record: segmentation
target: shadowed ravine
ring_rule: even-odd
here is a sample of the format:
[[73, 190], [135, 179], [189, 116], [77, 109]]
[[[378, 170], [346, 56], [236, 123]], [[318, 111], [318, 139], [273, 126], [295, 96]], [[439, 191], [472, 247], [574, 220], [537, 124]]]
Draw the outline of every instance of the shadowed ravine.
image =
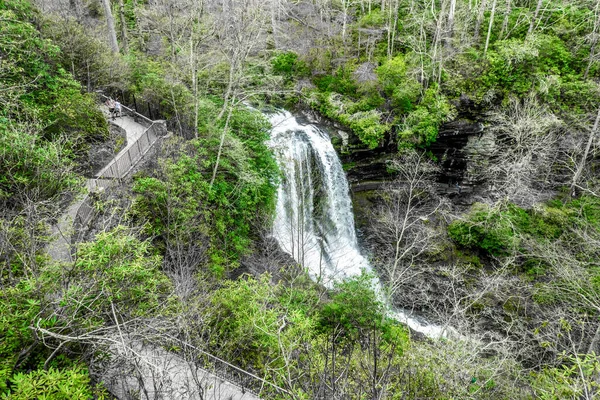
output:
[[[282, 172], [281, 183], [279, 187], [273, 233], [283, 250], [293, 256], [295, 260], [309, 270], [312, 277], [329, 287], [336, 281], [361, 274], [362, 270], [373, 272], [369, 262], [362, 254], [357, 241], [354, 223], [354, 218], [347, 180], [341, 164], [327, 133], [314, 124], [301, 124], [293, 115], [286, 111], [267, 115], [273, 127], [269, 144], [273, 151]], [[429, 324], [402, 311], [389, 309], [389, 314], [409, 327], [430, 337], [446, 336], [446, 328]], [[380, 282], [378, 278], [372, 283], [383, 300], [385, 297]]]

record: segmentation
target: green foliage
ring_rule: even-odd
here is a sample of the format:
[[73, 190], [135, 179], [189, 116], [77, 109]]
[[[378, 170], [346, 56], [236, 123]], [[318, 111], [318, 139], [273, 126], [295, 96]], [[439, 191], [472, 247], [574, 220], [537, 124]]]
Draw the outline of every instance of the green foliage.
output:
[[69, 159], [69, 154], [64, 141], [46, 141], [39, 138], [40, 130], [35, 126], [7, 121], [5, 125], [0, 125], [0, 172], [0, 202], [12, 207], [26, 202], [27, 197], [31, 200], [52, 198], [62, 193], [66, 190], [74, 188], [78, 181], [73, 173], [73, 163]]
[[583, 354], [569, 355], [563, 354], [563, 363], [557, 367], [549, 367], [539, 371], [535, 371], [531, 373], [531, 379], [532, 385], [536, 398], [547, 400], [587, 397], [588, 393], [595, 393], [598, 389], [598, 383], [595, 378], [600, 368], [600, 363], [595, 353]]
[[385, 22], [386, 17], [380, 9], [375, 8], [369, 13], [367, 13], [361, 16], [359, 20], [357, 21], [357, 25], [361, 27], [373, 27], [382, 26]]
[[300, 59], [296, 53], [292, 52], [282, 52], [276, 54], [271, 60], [272, 69], [275, 74], [282, 75], [289, 79], [294, 77], [298, 78], [307, 76], [310, 74], [310, 70], [304, 61]]
[[210, 324], [215, 326], [217, 334], [213, 336], [213, 346], [223, 346], [226, 354], [237, 353], [236, 360], [245, 366], [255, 363], [260, 365], [266, 361], [267, 356], [277, 352], [277, 338], [273, 333], [277, 331], [279, 310], [274, 307], [275, 296], [274, 291], [269, 282], [270, 277], [264, 274], [258, 281], [250, 278], [226, 282], [223, 288], [215, 292], [211, 299], [214, 307], [217, 312]]
[[324, 94], [317, 93], [312, 96], [311, 105], [319, 110], [322, 114], [347, 126], [360, 138], [361, 142], [365, 144], [370, 148], [375, 148], [381, 143], [385, 135], [390, 129], [390, 125], [381, 123], [381, 113], [377, 110], [364, 110], [359, 103], [355, 103], [339, 94], [336, 93]]
[[335, 331], [341, 330], [346, 337], [350, 340], [355, 340], [359, 332], [365, 330], [381, 329], [385, 321], [384, 314], [384, 306], [378, 298], [374, 286], [376, 282], [373, 276], [364, 272], [359, 276], [351, 278], [335, 285], [331, 301], [325, 304], [322, 309], [320, 315], [320, 324], [323, 329]]
[[12, 374], [22, 349], [24, 349], [31, 345], [33, 339], [30, 325], [34, 318], [40, 312], [40, 302], [34, 289], [34, 283], [24, 280], [16, 286], [3, 289], [0, 292], [0, 394], [4, 393], [7, 389], [8, 381]]
[[[39, 369], [27, 374], [23, 373], [15, 374], [11, 379], [11, 390], [7, 393], [3, 394], [2, 399], [24, 400], [37, 399], [41, 400], [45, 399], [60, 400], [86, 400], [92, 398], [94, 393], [90, 386], [90, 378], [87, 369], [81, 366], [75, 366], [68, 369], [59, 370], [51, 367], [47, 370]], [[102, 393], [97, 398], [101, 399], [105, 398]]]
[[404, 82], [407, 78], [407, 68], [405, 58], [403, 55], [398, 55], [393, 58], [386, 61], [381, 66], [377, 68], [377, 74], [384, 91], [387, 95], [391, 95], [396, 87]]
[[83, 26], [76, 20], [45, 14], [40, 24], [43, 36], [49, 38], [60, 47], [61, 51], [57, 56], [57, 60], [65, 71], [71, 73], [74, 78], [81, 82], [91, 91], [97, 88], [126, 89], [130, 72], [129, 67], [123, 58], [114, 56], [107, 44], [94, 35], [90, 35]]
[[421, 94], [422, 86], [413, 78], [407, 74], [407, 63], [403, 55], [398, 55], [393, 58], [388, 60], [377, 69], [377, 75], [385, 93], [392, 101], [392, 105], [402, 114], [407, 113], [413, 110], [417, 103]]
[[515, 239], [514, 228], [510, 216], [510, 212], [490, 208], [483, 204], [475, 204], [472, 209], [466, 221], [462, 221], [458, 220], [451, 223], [448, 227], [448, 232], [451, 238], [463, 247], [474, 249], [480, 249], [494, 256], [506, 255], [510, 249], [516, 245]]
[[[406, 329], [392, 320], [385, 320], [383, 304], [379, 301], [372, 286], [374, 278], [366, 274], [337, 284], [330, 301], [319, 305], [320, 289], [312, 283], [307, 275], [298, 276], [289, 281], [271, 282], [271, 275], [265, 274], [257, 278], [244, 276], [238, 280], [226, 282], [210, 296], [211, 312], [205, 328], [211, 332], [211, 348], [242, 366], [259, 370], [262, 376], [269, 376], [275, 382], [283, 384], [291, 376], [325, 377], [335, 363], [335, 368], [351, 367], [347, 371], [358, 379], [349, 382], [356, 386], [363, 376], [366, 361], [370, 352], [380, 352], [397, 363], [409, 346], [410, 341]], [[294, 391], [301, 398], [312, 392], [304, 392], [299, 385]], [[340, 344], [330, 352], [330, 340]]]
[[62, 295], [61, 303], [70, 310], [70, 315], [80, 317], [80, 323], [86, 326], [101, 323], [103, 318], [111, 319], [113, 306], [118, 308], [123, 315], [137, 316], [152, 315], [160, 308], [171, 293], [171, 282], [160, 270], [161, 258], [150, 254], [150, 241], [140, 241], [129, 234], [125, 228], [117, 227], [113, 231], [99, 234], [93, 242], [80, 244], [77, 255], [77, 260], [71, 273], [71, 283]]
[[407, 113], [413, 111], [417, 103], [423, 87], [414, 79], [406, 79], [403, 83], [398, 85], [395, 87], [391, 96], [393, 106], [403, 113]]
[[[60, 51], [52, 42], [42, 37], [32, 21], [36, 16], [29, 3], [24, 0], [1, 4], [0, 13], [0, 56], [3, 60], [0, 76], [0, 90], [3, 94], [0, 104], [0, 201], [8, 208], [18, 207], [26, 199], [36, 201], [51, 198], [74, 187], [73, 160], [84, 155], [90, 142], [105, 138], [108, 133], [106, 122], [91, 96], [82, 93], [80, 85], [57, 63]], [[22, 41], [14, 41], [16, 37], [28, 38]]]
[[539, 35], [527, 39], [513, 38], [496, 42], [493, 47], [484, 58], [472, 54], [464, 62], [470, 62], [476, 64], [478, 68], [464, 67], [472, 70], [471, 74], [478, 74], [466, 78], [465, 89], [476, 93], [476, 97], [483, 97], [491, 90], [502, 98], [511, 95], [523, 96], [532, 91], [536, 91], [545, 96], [549, 96], [555, 101], [560, 101], [558, 88], [563, 80], [567, 82], [579, 81], [579, 78], [574, 78], [573, 55], [568, 49], [564, 41], [555, 36], [545, 35]]
[[[26, 2], [17, 1], [8, 4], [0, 10], [0, 18], [5, 21], [0, 27], [0, 54], [11, 61], [0, 71], [0, 85], [7, 87], [10, 93], [0, 104], [0, 116], [12, 118], [18, 121], [38, 120], [43, 128], [43, 137], [47, 140], [54, 140], [64, 134], [73, 135], [66, 144], [79, 155], [86, 150], [85, 142], [102, 139], [108, 134], [104, 118], [96, 106], [92, 97], [81, 92], [81, 86], [57, 63], [61, 50], [50, 41], [42, 38], [38, 30], [30, 21], [33, 16], [33, 12]], [[26, 37], [29, 38], [18, 45], [10, 38]]]
[[[504, 256], [513, 254], [523, 246], [531, 246], [531, 242], [540, 244], [553, 243], [560, 246], [573, 240], [572, 234], [573, 229], [600, 231], [600, 202], [596, 197], [584, 196], [566, 203], [556, 200], [532, 209], [526, 210], [512, 204], [492, 208], [481, 204], [475, 204], [472, 208], [466, 219], [453, 221], [448, 227], [449, 236], [458, 244], [463, 247], [484, 252], [494, 256]], [[543, 276], [548, 271], [548, 264], [542, 257], [533, 255], [522, 258], [518, 270], [526, 273], [532, 278]], [[541, 287], [536, 296], [542, 303], [553, 302], [554, 294]], [[593, 254], [588, 254], [589, 259], [584, 258], [584, 253], [576, 257], [594, 263]]]
[[161, 117], [168, 120], [177, 118], [187, 128], [196, 129], [192, 125], [192, 108], [194, 101], [191, 90], [181, 81], [175, 77], [178, 67], [165, 62], [158, 62], [145, 55], [137, 53], [129, 53], [125, 58], [129, 72], [127, 81], [128, 89], [136, 98], [139, 105], [143, 109], [144, 105], [151, 104], [154, 110], [160, 109]]
[[[134, 214], [149, 222], [147, 232], [153, 235], [160, 235], [163, 242], [171, 235], [196, 240], [209, 236], [210, 244], [211, 269], [218, 273], [237, 267], [238, 258], [249, 251], [252, 242], [251, 224], [259, 218], [272, 212], [275, 199], [275, 185], [278, 180], [278, 169], [274, 159], [266, 144], [268, 137], [268, 124], [262, 116], [250, 110], [238, 109], [232, 114], [215, 181], [211, 187], [210, 182], [220, 140], [219, 131], [207, 121], [205, 126], [212, 131], [203, 132], [203, 137], [185, 144], [174, 138], [153, 176], [137, 178], [133, 190], [139, 194], [134, 205]], [[217, 112], [216, 106], [212, 111]]]
[[313, 78], [313, 82], [321, 93], [329, 93], [333, 92], [352, 97], [356, 95], [359, 86], [352, 75], [356, 66], [350, 63], [336, 69], [332, 74], [317, 75]]
[[416, 145], [425, 147], [434, 142], [437, 138], [439, 126], [443, 123], [451, 119], [455, 116], [455, 110], [446, 97], [434, 88], [430, 88], [425, 91], [423, 98], [420, 103], [404, 120], [402, 125], [402, 129], [399, 133], [399, 147]]

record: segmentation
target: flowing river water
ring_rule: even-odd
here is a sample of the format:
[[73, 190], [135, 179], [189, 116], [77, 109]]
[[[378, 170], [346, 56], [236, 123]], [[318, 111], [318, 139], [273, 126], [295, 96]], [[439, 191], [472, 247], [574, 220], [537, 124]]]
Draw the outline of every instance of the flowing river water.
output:
[[[283, 250], [290, 254], [300, 264], [307, 268], [311, 276], [328, 287], [345, 278], [360, 275], [362, 270], [373, 272], [370, 264], [359, 248], [354, 223], [354, 218], [347, 180], [340, 161], [327, 133], [316, 125], [300, 123], [292, 114], [286, 111], [266, 115], [273, 126], [269, 145], [274, 152], [278, 164], [283, 174], [277, 195], [276, 214], [273, 229], [273, 235]], [[440, 337], [447, 336], [448, 332], [446, 328], [428, 323], [417, 317], [400, 310], [394, 310], [388, 306], [388, 314], [416, 331], [424, 334], [429, 337]], [[373, 285], [383, 301], [387, 304], [380, 280], [374, 280]]]

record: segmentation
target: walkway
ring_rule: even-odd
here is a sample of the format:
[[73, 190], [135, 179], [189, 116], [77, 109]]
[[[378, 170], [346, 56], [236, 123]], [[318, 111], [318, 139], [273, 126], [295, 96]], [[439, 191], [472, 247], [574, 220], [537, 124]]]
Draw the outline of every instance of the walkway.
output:
[[[74, 222], [78, 212], [86, 199], [87, 193], [82, 194], [78, 194], [75, 200], [70, 205], [66, 212], [60, 217], [56, 225], [52, 226], [52, 235], [56, 239], [48, 245], [47, 252], [51, 258], [57, 261], [68, 262], [72, 262], [72, 237], [74, 233]], [[112, 122], [125, 130], [127, 138], [127, 144], [125, 148], [120, 151], [108, 165], [97, 174], [97, 177], [101, 177], [107, 169], [127, 153], [130, 148], [136, 144], [136, 143], [147, 129], [144, 125], [137, 123], [131, 116], [121, 116]], [[97, 179], [87, 179], [86, 184], [87, 192], [103, 187]], [[105, 106], [100, 106], [103, 112], [108, 116], [108, 111]]]
[[71, 238], [73, 234], [73, 221], [74, 221], [78, 211], [86, 196], [79, 194], [76, 201], [72, 202], [67, 210], [59, 219], [56, 225], [52, 226], [52, 237], [55, 238], [53, 242], [49, 243], [47, 247], [47, 253], [54, 261], [69, 262], [73, 262], [71, 251]]
[[[136, 366], [136, 379], [130, 374], [119, 374], [115, 368], [105, 373], [106, 387], [119, 399], [139, 398], [139, 394], [143, 392], [148, 400], [160, 399], [189, 400], [260, 400], [260, 398], [235, 383], [235, 376], [242, 376], [245, 383], [248, 379], [257, 383], [261, 386], [267, 384], [274, 388], [284, 390], [207, 353], [203, 353], [221, 367], [234, 372], [231, 379], [218, 377], [219, 372], [212, 373], [184, 360], [176, 355], [168, 352], [159, 347], [148, 345], [134, 349], [111, 349], [118, 354], [125, 352], [124, 356], [132, 356], [127, 352], [134, 351], [135, 358], [125, 357]], [[104, 188], [121, 182], [154, 144], [158, 138], [166, 133], [164, 122], [152, 121], [128, 109], [130, 113], [146, 123], [146, 126], [137, 122], [130, 115], [117, 118], [111, 122], [125, 130], [128, 144], [93, 179], [89, 179], [86, 183], [87, 192]], [[52, 234], [55, 240], [47, 245], [47, 252], [52, 259], [58, 262], [73, 262], [72, 251], [74, 242], [78, 241], [76, 229], [84, 231], [87, 224], [93, 216], [93, 206], [87, 194], [79, 194], [52, 229]], [[102, 111], [108, 116], [107, 107], [101, 106]], [[226, 373], [222, 376], [230, 376]]]
[[[117, 158], [124, 153], [135, 144], [135, 143], [142, 135], [147, 128], [147, 127], [135, 121], [133, 117], [126, 115], [112, 119], [112, 123], [120, 127], [125, 130], [127, 138], [127, 146], [122, 150], [119, 153], [115, 158]], [[104, 105], [100, 107], [104, 113], [108, 116], [108, 110]]]
[[143, 393], [142, 398], [149, 400], [167, 399], [176, 400], [261, 400], [256, 395], [233, 384], [203, 369], [192, 363], [187, 362], [176, 355], [160, 348], [138, 345], [123, 352], [115, 349], [121, 356], [131, 360], [133, 355], [136, 362], [132, 364], [133, 370], [126, 371], [118, 367], [113, 370], [109, 370], [102, 380], [112, 394], [119, 399], [139, 398], [139, 394]]

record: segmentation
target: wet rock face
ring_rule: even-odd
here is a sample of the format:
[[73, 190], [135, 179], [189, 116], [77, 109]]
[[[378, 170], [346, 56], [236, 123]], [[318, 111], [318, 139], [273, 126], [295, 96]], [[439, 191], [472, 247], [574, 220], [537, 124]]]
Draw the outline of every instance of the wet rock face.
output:
[[454, 185], [456, 184], [473, 186], [478, 183], [469, 178], [466, 174], [469, 163], [473, 155], [472, 150], [478, 147], [475, 143], [484, 131], [484, 125], [480, 122], [475, 122], [467, 120], [456, 120], [445, 124], [441, 127], [436, 142], [431, 145], [429, 149], [436, 158], [441, 168], [441, 172], [438, 178], [438, 182], [442, 184]]
[[[456, 185], [464, 186], [467, 192], [474, 186], [481, 182], [469, 173], [469, 163], [477, 153], [479, 147], [478, 143], [484, 130], [484, 125], [480, 122], [461, 119], [444, 124], [440, 129], [440, 133], [437, 141], [431, 145], [428, 149], [437, 160], [441, 168], [441, 172], [437, 179], [441, 192], [453, 193], [458, 190]], [[395, 146], [370, 150], [348, 147], [346, 151], [338, 151], [347, 172], [349, 182], [353, 191], [374, 190], [394, 177], [387, 168], [387, 161], [395, 155], [397, 151]], [[333, 138], [334, 145], [337, 140]]]
[[[476, 170], [485, 156], [489, 140], [484, 134], [485, 113], [475, 107], [472, 101], [464, 95], [455, 104], [459, 112], [457, 119], [444, 124], [440, 128], [438, 138], [428, 149], [440, 164], [441, 172], [437, 179], [438, 190], [441, 194], [452, 195], [472, 193], [483, 183], [481, 174]], [[377, 190], [394, 177], [387, 167], [387, 162], [398, 152], [395, 143], [374, 149], [366, 149], [358, 138], [342, 126], [321, 116], [312, 110], [301, 109], [294, 112], [299, 121], [309, 123], [317, 124], [327, 130], [342, 163], [351, 189], [353, 193]]]

